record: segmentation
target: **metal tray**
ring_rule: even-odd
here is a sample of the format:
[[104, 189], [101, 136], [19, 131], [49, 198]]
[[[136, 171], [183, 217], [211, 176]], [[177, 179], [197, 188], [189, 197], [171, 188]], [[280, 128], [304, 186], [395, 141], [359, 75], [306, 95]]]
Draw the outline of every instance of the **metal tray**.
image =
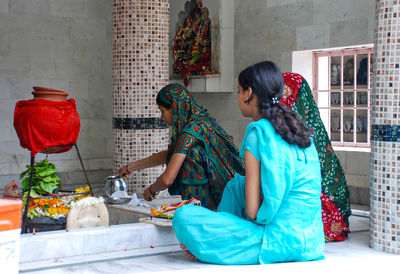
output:
[[106, 203], [111, 204], [125, 204], [131, 201], [131, 198], [130, 197], [122, 198], [115, 198], [109, 197], [105, 199]]

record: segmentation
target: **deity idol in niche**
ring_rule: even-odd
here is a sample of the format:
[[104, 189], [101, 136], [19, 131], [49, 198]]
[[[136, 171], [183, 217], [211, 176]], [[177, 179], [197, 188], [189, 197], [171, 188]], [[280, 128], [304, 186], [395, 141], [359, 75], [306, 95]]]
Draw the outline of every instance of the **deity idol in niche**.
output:
[[173, 42], [172, 53], [174, 59], [173, 70], [174, 77], [183, 78], [185, 86], [187, 86], [191, 75], [202, 75], [211, 73], [211, 35], [210, 31], [211, 23], [208, 10], [205, 6], [204, 8], [201, 0], [192, 1], [190, 2], [186, 2], [185, 9], [188, 14], [179, 28], [176, 34]]

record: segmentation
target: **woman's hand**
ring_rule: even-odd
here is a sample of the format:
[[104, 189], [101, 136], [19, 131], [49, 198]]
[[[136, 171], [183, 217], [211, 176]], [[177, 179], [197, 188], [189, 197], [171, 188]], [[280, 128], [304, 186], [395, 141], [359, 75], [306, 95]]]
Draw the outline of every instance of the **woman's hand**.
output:
[[121, 177], [127, 177], [131, 175], [135, 171], [148, 168], [153, 167], [160, 165], [165, 164], [168, 151], [169, 150], [165, 150], [140, 160], [133, 162], [130, 163], [125, 166], [121, 167], [115, 174], [115, 175], [119, 175]]
[[151, 188], [151, 184], [149, 187], [145, 189], [144, 194], [144, 196], [143, 194], [145, 200], [148, 201], [152, 201], [152, 200], [158, 193], [159, 192], [155, 193], [152, 193]]
[[174, 153], [171, 158], [168, 165], [167, 165], [166, 169], [158, 178], [155, 183], [150, 186], [146, 188], [143, 195], [145, 200], [150, 201], [161, 191], [166, 189], [170, 186], [171, 186], [177, 176], [178, 173], [186, 157], [186, 155], [181, 153]]
[[124, 166], [122, 167], [114, 174], [119, 176], [122, 177], [127, 177], [131, 175], [133, 173], [134, 169], [130, 167], [133, 163], [131, 163]]

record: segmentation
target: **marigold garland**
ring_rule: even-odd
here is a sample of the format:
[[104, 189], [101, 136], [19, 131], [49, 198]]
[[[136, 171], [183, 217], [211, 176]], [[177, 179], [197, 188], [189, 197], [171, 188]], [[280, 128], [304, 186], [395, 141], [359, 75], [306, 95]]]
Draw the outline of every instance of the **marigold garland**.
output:
[[[61, 197], [33, 199], [29, 201], [28, 214], [28, 218], [41, 217], [48, 217], [58, 219], [56, 218], [65, 217], [69, 214], [70, 208], [71, 203], [82, 199], [86, 197], [90, 196], [90, 194], [84, 194], [82, 195], [70, 195]], [[89, 186], [84, 187], [86, 188], [81, 187], [75, 189], [75, 193], [89, 192], [90, 190]]]

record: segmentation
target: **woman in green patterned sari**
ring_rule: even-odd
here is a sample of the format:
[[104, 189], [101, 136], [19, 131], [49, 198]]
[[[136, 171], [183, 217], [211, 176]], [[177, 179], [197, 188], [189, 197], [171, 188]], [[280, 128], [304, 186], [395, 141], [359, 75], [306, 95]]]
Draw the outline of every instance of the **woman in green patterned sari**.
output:
[[166, 163], [167, 167], [157, 180], [144, 191], [145, 200], [150, 200], [160, 191], [166, 189], [173, 195], [181, 195], [184, 200], [196, 197], [201, 201], [202, 206], [212, 209], [216, 209], [221, 199], [225, 184], [237, 173], [244, 174], [244, 167], [237, 148], [233, 142], [232, 137], [225, 132], [207, 112], [207, 111], [194, 100], [190, 92], [180, 84], [169, 84], [160, 90], [157, 96], [157, 104], [162, 114], [161, 117], [172, 129], [171, 143], [166, 151], [162, 151], [147, 158], [131, 163], [121, 169], [116, 173], [122, 176], [126, 176], [139, 169], [147, 168]]
[[282, 74], [285, 83], [284, 90], [284, 96], [280, 103], [286, 105], [300, 116], [306, 122], [307, 126], [315, 130], [314, 138], [320, 161], [321, 173], [322, 183], [321, 181], [322, 190], [321, 194], [322, 210], [322, 216], [324, 227], [325, 241], [342, 241], [346, 239], [349, 232], [348, 224], [348, 219], [351, 213], [349, 192], [347, 188], [345, 175], [339, 161], [334, 152], [327, 132], [320, 117], [319, 110], [307, 81], [300, 74], [286, 72]]

